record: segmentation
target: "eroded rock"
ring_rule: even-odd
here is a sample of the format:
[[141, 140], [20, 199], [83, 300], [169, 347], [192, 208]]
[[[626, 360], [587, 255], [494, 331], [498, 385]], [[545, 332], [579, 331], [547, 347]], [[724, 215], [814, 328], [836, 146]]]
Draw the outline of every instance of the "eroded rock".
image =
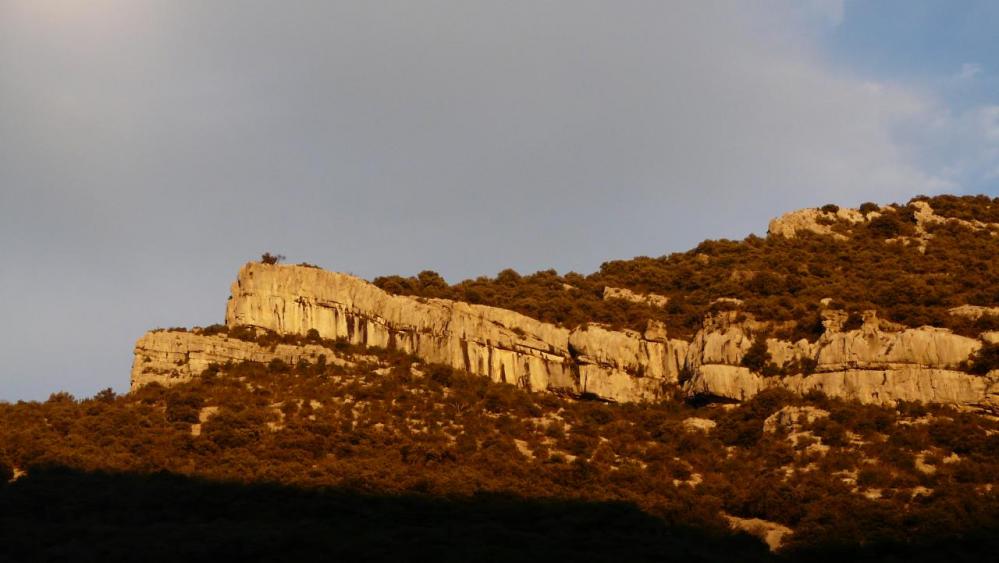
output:
[[154, 331], [148, 333], [138, 340], [135, 346], [130, 386], [133, 390], [154, 381], [167, 386], [188, 381], [192, 378], [199, 375], [212, 364], [220, 365], [230, 362], [251, 361], [265, 363], [277, 359], [293, 365], [302, 360], [315, 364], [322, 355], [328, 364], [351, 365], [348, 361], [338, 357], [334, 350], [318, 345], [310, 344], [301, 346], [284, 344], [278, 344], [272, 348], [218, 334], [205, 335], [192, 332]]
[[[845, 331], [847, 314], [833, 310], [823, 311], [827, 331], [816, 341], [792, 342], [771, 337], [765, 340], [769, 358], [767, 378], [742, 364], [748, 350], [761, 334], [772, 334], [783, 326], [754, 320], [750, 315], [728, 310], [708, 317], [691, 341], [670, 338], [663, 323], [650, 322], [645, 331], [615, 330], [593, 323], [569, 330], [508, 310], [441, 299], [428, 299], [391, 295], [361, 278], [314, 268], [250, 263], [241, 269], [226, 310], [227, 327], [256, 327], [284, 334], [306, 335], [311, 329], [328, 339], [342, 338], [353, 344], [400, 349], [430, 363], [440, 363], [531, 390], [550, 390], [623, 402], [656, 400], [666, 396], [671, 386], [682, 385], [683, 394], [737, 401], [749, 399], [764, 389], [779, 387], [801, 394], [817, 389], [833, 397], [887, 405], [900, 400], [949, 403], [988, 408], [999, 406], [999, 371], [981, 377], [961, 371], [969, 358], [983, 342], [933, 327], [903, 328], [865, 313], [861, 328]], [[279, 345], [269, 348], [219, 335], [159, 331], [147, 334], [137, 344], [132, 376], [134, 388], [155, 380], [167, 384], [188, 380], [212, 364], [248, 360], [266, 362], [276, 358], [293, 365], [300, 360], [341, 362], [333, 350], [317, 345]]]

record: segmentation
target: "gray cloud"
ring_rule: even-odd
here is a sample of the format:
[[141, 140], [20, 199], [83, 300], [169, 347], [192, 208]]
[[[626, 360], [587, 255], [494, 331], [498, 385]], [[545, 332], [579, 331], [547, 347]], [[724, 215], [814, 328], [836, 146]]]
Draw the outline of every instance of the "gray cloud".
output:
[[[593, 271], [603, 260], [682, 250], [704, 238], [762, 233], [771, 214], [806, 205], [896, 200], [948, 186], [933, 173], [917, 168], [896, 127], [923, 118], [928, 103], [912, 92], [857, 81], [829, 70], [800, 31], [803, 19], [787, 2], [767, 2], [763, 13], [729, 2], [266, 2], [260, 1], [0, 0], [0, 239], [6, 256], [0, 264], [0, 356], [0, 399], [38, 398], [60, 388], [87, 395], [107, 386], [125, 390], [132, 343], [148, 327], [220, 322], [228, 287], [239, 265], [267, 250], [364, 276], [435, 269], [453, 281], [506, 268]], [[819, 17], [839, 21], [838, 2], [816, 2]]]

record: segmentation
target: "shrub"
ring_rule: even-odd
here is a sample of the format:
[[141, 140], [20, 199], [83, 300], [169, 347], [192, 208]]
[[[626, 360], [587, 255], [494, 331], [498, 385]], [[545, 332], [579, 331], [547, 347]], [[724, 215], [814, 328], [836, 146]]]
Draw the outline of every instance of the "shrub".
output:
[[902, 234], [903, 228], [901, 221], [893, 214], [885, 214], [874, 219], [867, 223], [867, 230], [873, 236], [880, 238], [893, 238]]
[[270, 373], [286, 373], [290, 371], [291, 367], [284, 361], [278, 358], [274, 358], [268, 363], [267, 368]]
[[[507, 270], [494, 277], [480, 277], [449, 285], [438, 275], [428, 271], [412, 277], [391, 276], [376, 278], [373, 283], [391, 293], [430, 298], [440, 297], [510, 309], [539, 320], [570, 328], [589, 322], [644, 331], [649, 319], [664, 322], [672, 338], [690, 339], [702, 326], [703, 317], [714, 309], [733, 306], [714, 303], [719, 296], [742, 299], [741, 310], [761, 321], [787, 322], [780, 337], [817, 339], [823, 332], [816, 314], [821, 298], [835, 297], [837, 309], [850, 311], [877, 310], [880, 317], [911, 326], [929, 324], [950, 328], [961, 334], [976, 336], [974, 322], [949, 316], [948, 308], [965, 303], [989, 306], [999, 302], [999, 273], [993, 257], [999, 253], [999, 237], [945, 223], [924, 226], [934, 236], [923, 244], [885, 243], [886, 239], [915, 235], [914, 206], [863, 204], [864, 213], [880, 212], [868, 224], [847, 226], [831, 214], [821, 214], [845, 240], [801, 232], [795, 238], [750, 236], [741, 241], [709, 239], [688, 252], [604, 262], [598, 271], [585, 276], [573, 273], [562, 276], [549, 270], [523, 275]], [[986, 197], [921, 198], [942, 215], [968, 217], [999, 222], [999, 204]], [[670, 298], [667, 307], [601, 298], [604, 287], [622, 287], [638, 293], [654, 293]]]
[[117, 395], [111, 387], [103, 389], [94, 396], [94, 400], [105, 403], [113, 403], [117, 396]]
[[848, 316], [840, 330], [847, 331], [851, 331], [859, 329], [863, 326], [863, 318], [861, 314], [855, 311], [851, 311]]
[[876, 212], [880, 210], [880, 206], [878, 204], [871, 202], [865, 202], [860, 205], [859, 210], [862, 214], [866, 216], [872, 212]]
[[840, 210], [839, 206], [834, 204], [826, 204], [821, 207], [821, 211], [825, 213], [835, 214]]
[[986, 343], [972, 356], [967, 365], [967, 371], [974, 374], [980, 375], [984, 375], [993, 370], [999, 369], [999, 344]]
[[166, 402], [166, 417], [168, 421], [174, 422], [195, 423], [199, 422], [199, 416], [200, 410], [203, 405], [203, 398], [193, 393], [188, 393], [182, 394], [178, 392], [172, 392], [167, 395]]
[[265, 252], [261, 257], [261, 262], [265, 264], [273, 265], [278, 263], [284, 260], [285, 256], [278, 254], [272, 254], [269, 252]]
[[445, 387], [449, 387], [454, 383], [455, 377], [454, 369], [447, 365], [441, 364], [430, 364], [427, 374], [430, 380], [435, 382]]
[[757, 373], [761, 373], [770, 361], [771, 357], [767, 347], [765, 336], [761, 334], [756, 336], [752, 344], [743, 357], [741, 361], [742, 365]]

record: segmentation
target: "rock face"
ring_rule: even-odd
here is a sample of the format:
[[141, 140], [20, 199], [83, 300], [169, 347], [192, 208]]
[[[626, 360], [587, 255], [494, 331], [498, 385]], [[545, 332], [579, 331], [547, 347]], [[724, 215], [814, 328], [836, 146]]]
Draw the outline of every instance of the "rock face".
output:
[[741, 518], [725, 514], [722, 514], [733, 530], [742, 531], [758, 538], [765, 543], [772, 552], [778, 551], [783, 544], [784, 538], [793, 534], [793, 530], [778, 523], [768, 521], [756, 518]]
[[345, 338], [353, 344], [394, 348], [409, 352], [428, 362], [443, 363], [500, 382], [514, 383], [531, 390], [553, 390], [581, 394], [587, 393], [615, 401], [650, 400], [661, 395], [664, 385], [677, 383], [688, 343], [667, 339], [657, 330], [646, 331], [651, 339], [637, 332], [616, 332], [592, 325], [571, 331], [504, 309], [438, 299], [421, 299], [392, 295], [357, 277], [311, 268], [250, 263], [243, 267], [233, 288], [226, 315], [227, 326], [254, 326], [282, 333], [304, 334], [315, 328], [323, 338]]
[[669, 302], [669, 297], [652, 293], [648, 294], [642, 294], [633, 292], [625, 288], [608, 287], [604, 287], [603, 295], [603, 299], [620, 299], [637, 303], [645, 303], [657, 307], [666, 307]]
[[[768, 234], [792, 238], [803, 232], [810, 232], [815, 234], [832, 236], [839, 239], [846, 239], [843, 235], [834, 233], [831, 227], [831, 223], [841, 219], [853, 223], [861, 223], [867, 220], [859, 210], [854, 209], [840, 208], [834, 212], [825, 212], [817, 208], [808, 208], [787, 213], [771, 221], [768, 227]], [[877, 216], [876, 212], [869, 215]]]
[[816, 390], [831, 396], [868, 403], [891, 404], [901, 400], [972, 405], [992, 409], [999, 408], [999, 371], [982, 376], [965, 373], [958, 368], [983, 344], [979, 340], [954, 334], [947, 330], [930, 327], [903, 330], [885, 329], [875, 315], [869, 314], [861, 328], [849, 331], [828, 330], [814, 344], [803, 340], [794, 343], [771, 338], [766, 342], [773, 363], [780, 368], [805, 358], [815, 363], [811, 372], [766, 377], [742, 366], [741, 361], [752, 342], [748, 335], [754, 328], [752, 321], [732, 322], [735, 316], [730, 314], [727, 319], [715, 319], [693, 338], [685, 364], [691, 376], [684, 384], [684, 393], [738, 401], [745, 400], [768, 388], [784, 388], [801, 395]]
[[[829, 313], [824, 334], [815, 342], [766, 339], [771, 364], [781, 375], [765, 377], [741, 365], [757, 334], [769, 327], [733, 310], [705, 319], [703, 327], [690, 342], [668, 338], [666, 327], [652, 321], [644, 332], [618, 331], [594, 324], [568, 330], [508, 310], [453, 301], [392, 295], [357, 277], [309, 267], [249, 263], [241, 269], [227, 306], [226, 323], [229, 327], [257, 327], [283, 334], [305, 335], [314, 328], [325, 339], [343, 338], [354, 344], [400, 349], [429, 362], [440, 363], [532, 390], [548, 390], [623, 402], [659, 399], [672, 386], [680, 386], [685, 395], [745, 401], [766, 388], [781, 387], [802, 394], [816, 389], [834, 397], [888, 405], [898, 400], [951, 403], [999, 409], [999, 371], [982, 377], [961, 371], [962, 366], [983, 342], [931, 327], [904, 329], [868, 314], [859, 330], [842, 331], [844, 314]], [[275, 357], [292, 364], [300, 359], [315, 361], [321, 354], [333, 362], [336, 353], [320, 346], [277, 346], [274, 350], [225, 337], [155, 331], [138, 340], [133, 371], [133, 388], [155, 380], [166, 383], [189, 379], [214, 362], [249, 360], [266, 362]]]
[[819, 419], [828, 417], [830, 413], [824, 410], [809, 406], [798, 407], [796, 406], [786, 406], [776, 412], [767, 418], [764, 422], [764, 432], [773, 433], [782, 430], [789, 432], [797, 431], [804, 424], [809, 424]]
[[[838, 221], [843, 221], [856, 225], [868, 222], [882, 215], [879, 211], [872, 211], [865, 214], [857, 209], [839, 208], [834, 212], [827, 212], [817, 208], [807, 208], [787, 213], [771, 221], [768, 227], [768, 235], [792, 238], [806, 232], [828, 236], [844, 241], [846, 236], [834, 232], [831, 225]], [[930, 204], [925, 201], [913, 201], [908, 204], [913, 210], [913, 215], [917, 237], [922, 238], [928, 236], [926, 230], [929, 225], [945, 223], [956, 224], [973, 230], [992, 229], [996, 225], [975, 220], [971, 221], [952, 217], [944, 217], [936, 214]]]
[[988, 307], [969, 305], [964, 305], [952, 308], [948, 311], [952, 315], [968, 318], [973, 320], [977, 320], [984, 316], [999, 316], [999, 307]]
[[254, 361], [265, 363], [277, 358], [291, 365], [302, 359], [314, 364], [323, 355], [329, 364], [348, 365], [346, 361], [336, 355], [335, 351], [318, 345], [299, 346], [280, 344], [271, 349], [257, 344], [220, 335], [204, 335], [191, 332], [155, 331], [145, 334], [136, 344], [131, 379], [132, 390], [154, 381], [167, 386], [187, 381], [200, 374], [212, 364], [224, 364], [228, 362]]

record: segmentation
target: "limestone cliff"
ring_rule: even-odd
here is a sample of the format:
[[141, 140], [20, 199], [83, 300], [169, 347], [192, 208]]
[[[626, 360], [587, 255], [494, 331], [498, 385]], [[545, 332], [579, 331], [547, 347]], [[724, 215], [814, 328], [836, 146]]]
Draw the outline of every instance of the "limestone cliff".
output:
[[978, 376], [959, 371], [963, 363], [983, 345], [979, 340], [954, 334], [947, 330], [931, 327], [885, 330], [876, 315], [868, 314], [862, 328], [845, 332], [829, 329], [814, 343], [803, 340], [794, 343], [773, 338], [767, 339], [768, 351], [775, 366], [781, 368], [796, 360], [809, 359], [815, 363], [810, 372], [766, 377], [742, 366], [742, 360], [752, 343], [749, 334], [759, 326], [751, 320], [735, 322], [736, 315], [730, 313], [707, 324], [693, 339], [685, 365], [692, 377], [683, 384], [687, 395], [703, 395], [734, 400], [745, 400], [767, 388], [780, 387], [802, 394], [815, 390], [837, 397], [869, 403], [891, 404], [899, 400], [962, 404], [990, 408], [999, 408], [999, 372]]
[[609, 331], [593, 325], [571, 331], [503, 309], [439, 299], [423, 299], [391, 295], [360, 278], [313, 268], [249, 263], [241, 269], [226, 310], [227, 326], [254, 326], [282, 333], [304, 334], [315, 328], [323, 338], [345, 338], [353, 344], [401, 349], [430, 362], [441, 363], [498, 381], [517, 384], [532, 390], [553, 390], [579, 394], [590, 393], [615, 401], [634, 401], [658, 398], [665, 384], [677, 383], [687, 343], [651, 334]]
[[[961, 371], [964, 364], [983, 342], [933, 327], [903, 328], [868, 314], [860, 329], [842, 331], [843, 322], [831, 311], [824, 334], [815, 342], [766, 339], [771, 364], [784, 375], [764, 376], [741, 365], [757, 334], [769, 326], [732, 310], [708, 318], [690, 342], [669, 337], [661, 323], [650, 323], [646, 331], [613, 330], [593, 323], [569, 330], [508, 310], [454, 301], [391, 295], [361, 278], [311, 267], [248, 263], [240, 271], [227, 306], [227, 327], [256, 327], [284, 334], [304, 335], [314, 328], [325, 339], [343, 338], [353, 344], [399, 349], [423, 359], [529, 389], [593, 396], [620, 402], [656, 400], [672, 386], [680, 386], [684, 394], [742, 401], [767, 388], [782, 387], [798, 393], [819, 390], [836, 397], [885, 404], [900, 400], [953, 403], [989, 408], [999, 407], [999, 371], [982, 377]], [[191, 378], [213, 362], [281, 359], [288, 362], [336, 357], [332, 350], [318, 346], [280, 345], [272, 349], [220, 336], [155, 331], [139, 340], [133, 370], [133, 388], [152, 381], [173, 382]]]
[[207, 335], [196, 332], [164, 331], [166, 330], [148, 332], [136, 342], [131, 378], [132, 390], [155, 381], [166, 386], [186, 381], [200, 374], [212, 364], [223, 364], [230, 362], [252, 361], [266, 363], [276, 358], [290, 364], [295, 364], [302, 360], [312, 363], [318, 362], [321, 355], [328, 364], [349, 365], [346, 361], [338, 357], [335, 351], [325, 347], [311, 344], [300, 346], [284, 344], [278, 344], [272, 348], [222, 335]]

